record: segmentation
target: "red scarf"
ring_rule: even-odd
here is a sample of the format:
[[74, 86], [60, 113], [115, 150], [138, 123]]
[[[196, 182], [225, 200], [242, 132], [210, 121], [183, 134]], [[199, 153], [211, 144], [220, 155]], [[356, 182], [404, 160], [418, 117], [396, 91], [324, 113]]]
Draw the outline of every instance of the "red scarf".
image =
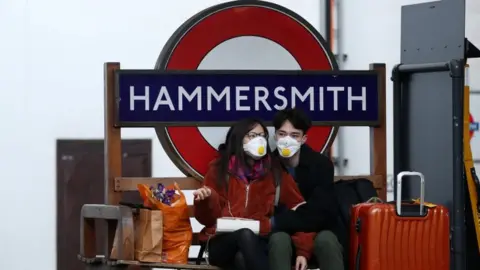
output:
[[231, 156], [229, 163], [229, 172], [247, 183], [260, 178], [266, 174], [266, 167], [270, 162], [270, 157], [266, 157], [259, 160], [255, 160], [255, 161], [251, 169], [243, 167], [243, 168], [237, 166], [236, 160], [235, 156]]

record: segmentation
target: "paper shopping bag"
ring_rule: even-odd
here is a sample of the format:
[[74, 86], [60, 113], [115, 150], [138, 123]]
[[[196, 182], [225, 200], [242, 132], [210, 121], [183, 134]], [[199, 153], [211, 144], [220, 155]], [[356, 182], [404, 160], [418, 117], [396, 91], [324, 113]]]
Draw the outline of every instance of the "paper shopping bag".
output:
[[[111, 259], [134, 260], [134, 245], [135, 240], [134, 231], [134, 223], [133, 219], [129, 218], [123, 218], [121, 222], [122, 222], [123, 228], [122, 239], [120, 239], [119, 234], [119, 225], [116, 231], [112, 248], [110, 256]], [[120, 245], [121, 245], [123, 250], [122, 252], [124, 256], [120, 257], [119, 250]]]
[[135, 260], [143, 262], [162, 262], [162, 252], [163, 230], [163, 214], [161, 210], [154, 210], [140, 209], [139, 214], [135, 222]]

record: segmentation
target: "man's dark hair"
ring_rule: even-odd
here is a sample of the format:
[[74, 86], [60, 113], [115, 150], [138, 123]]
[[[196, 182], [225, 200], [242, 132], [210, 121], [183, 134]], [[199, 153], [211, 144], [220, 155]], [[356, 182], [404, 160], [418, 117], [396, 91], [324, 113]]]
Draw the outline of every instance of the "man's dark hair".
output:
[[310, 119], [305, 112], [300, 109], [293, 108], [291, 109], [287, 109], [279, 111], [276, 113], [273, 119], [273, 124], [276, 130], [280, 129], [283, 124], [288, 120], [296, 129], [302, 130], [305, 135], [312, 125], [312, 123]]

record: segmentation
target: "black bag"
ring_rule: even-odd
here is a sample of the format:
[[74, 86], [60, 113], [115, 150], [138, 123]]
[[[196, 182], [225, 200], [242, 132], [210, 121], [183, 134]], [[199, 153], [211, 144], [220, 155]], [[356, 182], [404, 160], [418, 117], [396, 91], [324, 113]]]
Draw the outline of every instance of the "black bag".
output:
[[[336, 181], [334, 187], [336, 197], [338, 202], [339, 214], [337, 221], [337, 227], [335, 232], [339, 241], [344, 248], [344, 254], [347, 254], [349, 249], [349, 240], [351, 207], [357, 204], [366, 202], [372, 198], [378, 196], [372, 182], [365, 178], [357, 178], [359, 179], [343, 180]], [[348, 269], [348, 256], [344, 256], [345, 260], [345, 268]]]
[[344, 224], [350, 224], [350, 210], [352, 206], [356, 204], [361, 203], [368, 201], [371, 197], [377, 197], [377, 193], [371, 181], [365, 178], [357, 178], [359, 179], [347, 180], [340, 180], [335, 183], [335, 192], [339, 207], [340, 207], [341, 218]]

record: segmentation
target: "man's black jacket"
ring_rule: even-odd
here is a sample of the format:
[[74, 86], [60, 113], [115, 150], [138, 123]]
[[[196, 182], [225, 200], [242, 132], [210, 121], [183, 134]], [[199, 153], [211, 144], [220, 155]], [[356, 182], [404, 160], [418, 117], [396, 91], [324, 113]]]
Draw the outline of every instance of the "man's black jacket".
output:
[[275, 215], [274, 220], [274, 229], [278, 231], [283, 231], [291, 233], [298, 232], [317, 232], [327, 229], [331, 230], [335, 228], [338, 215], [338, 205], [334, 190], [334, 166], [331, 160], [326, 156], [315, 151], [305, 144], [300, 149], [299, 163], [294, 172], [295, 174], [294, 178], [297, 183], [300, 190], [307, 203], [300, 206], [294, 211], [292, 210], [283, 211]]

